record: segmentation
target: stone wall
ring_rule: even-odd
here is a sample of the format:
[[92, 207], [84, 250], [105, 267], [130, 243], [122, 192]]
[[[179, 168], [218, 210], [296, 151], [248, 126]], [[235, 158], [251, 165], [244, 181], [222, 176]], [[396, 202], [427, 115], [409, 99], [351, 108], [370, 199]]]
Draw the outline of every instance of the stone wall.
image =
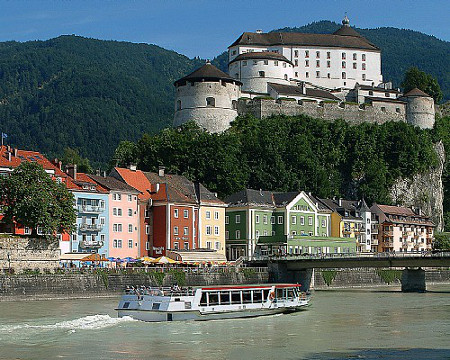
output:
[[393, 107], [386, 107], [384, 112], [379, 106], [351, 104], [347, 103], [325, 102], [319, 104], [314, 101], [304, 101], [300, 104], [296, 101], [264, 99], [255, 99], [251, 100], [245, 99], [240, 99], [238, 105], [238, 113], [241, 115], [249, 113], [258, 118], [262, 118], [274, 115], [285, 115], [290, 116], [307, 115], [316, 118], [332, 121], [338, 119], [343, 119], [353, 124], [360, 124], [367, 122], [382, 124], [388, 121], [399, 121], [406, 122], [406, 118], [403, 112], [397, 113]]
[[[0, 301], [5, 301], [17, 299], [62, 298], [107, 296], [120, 294], [126, 286], [144, 285], [149, 286], [158, 286], [158, 283], [152, 273], [146, 274], [142, 273], [132, 274], [109, 274], [100, 272], [96, 274], [80, 274], [76, 273], [45, 275], [0, 275]], [[192, 273], [185, 273], [185, 286], [257, 284], [268, 282], [268, 272], [260, 272], [245, 271], [241, 272], [213, 273], [196, 274]], [[163, 286], [170, 286], [178, 282], [175, 275], [165, 274], [163, 282]]]
[[39, 269], [41, 272], [45, 270], [52, 270], [59, 267], [59, 260], [60, 252], [57, 239], [51, 240], [43, 238], [39, 238], [35, 239], [31, 238], [16, 236], [2, 236], [0, 239], [0, 271], [7, 271], [11, 269], [15, 272], [21, 272], [26, 269]]
[[390, 191], [390, 195], [394, 203], [408, 207], [413, 207], [420, 208], [425, 214], [429, 215], [436, 226], [436, 231], [442, 231], [444, 226], [443, 221], [443, 200], [444, 194], [443, 190], [442, 177], [443, 169], [445, 162], [445, 150], [442, 142], [435, 143], [435, 150], [438, 156], [439, 162], [437, 166], [424, 173], [414, 175], [410, 178], [401, 178], [396, 181]]

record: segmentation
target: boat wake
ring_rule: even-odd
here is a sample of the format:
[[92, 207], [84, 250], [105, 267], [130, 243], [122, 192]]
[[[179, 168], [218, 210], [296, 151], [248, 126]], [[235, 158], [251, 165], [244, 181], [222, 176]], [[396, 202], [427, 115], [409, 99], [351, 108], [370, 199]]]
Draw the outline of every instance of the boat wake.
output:
[[25, 329], [48, 330], [53, 330], [57, 329], [62, 330], [68, 330], [73, 332], [79, 330], [96, 330], [105, 328], [128, 322], [137, 321], [129, 317], [115, 318], [108, 315], [97, 314], [83, 317], [77, 319], [50, 324], [36, 325], [31, 324], [5, 325], [0, 325], [0, 333], [8, 333], [18, 331]]

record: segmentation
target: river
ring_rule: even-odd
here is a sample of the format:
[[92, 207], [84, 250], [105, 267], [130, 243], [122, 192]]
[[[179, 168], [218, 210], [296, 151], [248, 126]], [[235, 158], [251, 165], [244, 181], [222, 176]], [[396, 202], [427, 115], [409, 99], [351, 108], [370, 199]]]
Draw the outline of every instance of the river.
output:
[[343, 359], [450, 359], [450, 285], [428, 286], [431, 291], [421, 294], [404, 294], [397, 289], [331, 290], [314, 292], [311, 305], [307, 310], [295, 314], [270, 316], [260, 318], [195, 322], [147, 323], [126, 318], [118, 319], [114, 310], [118, 298], [107, 298], [10, 302], [0, 302], [0, 359], [203, 359], [316, 359], [320, 360]]

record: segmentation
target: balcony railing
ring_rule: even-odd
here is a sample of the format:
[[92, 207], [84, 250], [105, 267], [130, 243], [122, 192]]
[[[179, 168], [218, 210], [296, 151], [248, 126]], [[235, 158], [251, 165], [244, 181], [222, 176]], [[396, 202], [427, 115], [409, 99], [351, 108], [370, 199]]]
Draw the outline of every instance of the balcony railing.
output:
[[103, 225], [99, 224], [89, 224], [83, 223], [79, 225], [79, 229], [82, 231], [100, 231], [103, 229]]
[[104, 244], [104, 242], [102, 241], [95, 241], [97, 240], [91, 241], [93, 240], [89, 241], [85, 240], [80, 242], [80, 247], [83, 248], [93, 248], [97, 249], [102, 247]]
[[99, 214], [105, 211], [105, 208], [103, 207], [91, 205], [78, 205], [78, 212], [83, 213], [90, 213]]
[[393, 246], [393, 242], [391, 241], [384, 241], [383, 243], [382, 241], [382, 246], [385, 247], [392, 248]]
[[378, 234], [378, 227], [372, 227], [371, 232], [373, 234]]

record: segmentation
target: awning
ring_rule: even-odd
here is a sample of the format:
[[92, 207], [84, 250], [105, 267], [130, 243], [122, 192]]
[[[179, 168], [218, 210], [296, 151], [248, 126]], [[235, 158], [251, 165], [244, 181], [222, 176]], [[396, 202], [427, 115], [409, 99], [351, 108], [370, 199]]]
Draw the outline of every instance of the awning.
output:
[[79, 261], [89, 255], [88, 253], [65, 253], [60, 256], [60, 260], [63, 261]]
[[168, 251], [167, 256], [175, 260], [185, 263], [200, 263], [204, 262], [217, 263], [222, 263], [227, 262], [226, 255], [222, 254], [215, 251]]
[[110, 261], [102, 255], [94, 253], [95, 254], [92, 254], [88, 255], [81, 259], [81, 261], [91, 261], [95, 262], [100, 261]]

